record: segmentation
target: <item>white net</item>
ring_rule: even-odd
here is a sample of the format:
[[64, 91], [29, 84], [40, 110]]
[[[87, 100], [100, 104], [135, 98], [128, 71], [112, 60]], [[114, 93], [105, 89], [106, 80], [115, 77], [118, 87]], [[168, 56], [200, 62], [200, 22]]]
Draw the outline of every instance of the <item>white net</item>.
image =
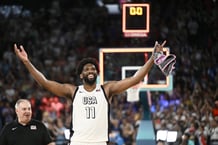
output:
[[136, 102], [140, 100], [139, 94], [140, 88], [141, 83], [138, 84], [128, 89], [127, 90], [127, 101], [130, 102]]

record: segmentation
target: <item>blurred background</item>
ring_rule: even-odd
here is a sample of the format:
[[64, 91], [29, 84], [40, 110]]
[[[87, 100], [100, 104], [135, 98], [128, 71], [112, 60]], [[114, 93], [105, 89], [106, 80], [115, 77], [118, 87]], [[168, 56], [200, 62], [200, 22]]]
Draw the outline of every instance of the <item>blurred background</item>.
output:
[[[63, 132], [70, 127], [70, 122], [71, 102], [59, 96], [55, 96], [42, 88], [33, 80], [23, 65], [16, 57], [13, 51], [13, 43], [22, 44], [28, 53], [31, 60], [36, 67], [51, 80], [78, 84], [79, 80], [75, 73], [75, 68], [81, 58], [86, 57], [94, 57], [99, 59], [99, 49], [103, 47], [122, 47], [126, 48], [131, 47], [153, 47], [156, 40], [160, 42], [167, 40], [166, 46], [170, 48], [170, 52], [177, 55], [175, 69], [173, 72], [173, 90], [169, 91], [151, 91], [151, 103], [147, 108], [143, 107], [142, 101], [130, 102], [126, 101], [127, 95], [125, 92], [114, 97], [111, 112], [111, 118], [110, 139], [113, 144], [122, 145], [135, 145], [138, 127], [146, 109], [148, 117], [153, 123], [154, 131], [163, 130], [177, 131], [177, 137], [176, 141], [167, 144], [180, 145], [190, 144], [199, 145], [204, 145], [217, 144], [218, 138], [218, 75], [218, 2], [215, 0], [168, 0], [166, 1], [160, 0], [77, 0], [2, 0], [0, 2], [0, 131], [3, 126], [16, 118], [14, 110], [14, 105], [17, 99], [22, 98], [27, 98], [31, 100], [33, 111], [33, 117], [45, 123], [57, 145], [62, 145], [66, 143], [66, 139]], [[150, 31], [147, 37], [139, 38], [125, 38], [122, 33], [121, 8], [123, 3], [150, 3]], [[116, 79], [120, 79], [121, 75], [116, 75], [116, 63], [110, 64], [111, 71]]]

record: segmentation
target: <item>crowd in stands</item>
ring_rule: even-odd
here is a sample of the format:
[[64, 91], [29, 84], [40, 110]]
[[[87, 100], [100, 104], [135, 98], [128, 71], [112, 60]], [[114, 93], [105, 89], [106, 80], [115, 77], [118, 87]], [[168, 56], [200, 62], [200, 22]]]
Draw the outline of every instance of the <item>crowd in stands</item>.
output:
[[[43, 89], [33, 80], [23, 65], [15, 56], [13, 50], [13, 44], [15, 43], [24, 45], [32, 61], [39, 70], [43, 72], [49, 79], [61, 82], [67, 82], [76, 84], [80, 83], [75, 73], [76, 65], [81, 58], [89, 56], [98, 58], [99, 47], [153, 47], [155, 40], [162, 41], [167, 39], [167, 45], [172, 53], [176, 54], [176, 67], [173, 73], [173, 90], [166, 92], [156, 91], [151, 93], [152, 99], [151, 112], [151, 116], [154, 122], [155, 131], [162, 129], [167, 130], [173, 130], [178, 132], [177, 141], [170, 144], [177, 145], [211, 145], [218, 144], [218, 63], [217, 59], [218, 53], [218, 2], [215, 0], [199, 0], [185, 1], [181, 0], [155, 1], [140, 1], [151, 3], [151, 13], [150, 32], [146, 38], [124, 38], [122, 34], [120, 15], [110, 15], [106, 7], [97, 5], [90, 7], [84, 6], [80, 3], [79, 7], [73, 6], [60, 5], [59, 0], [53, 0], [51, 4], [33, 11], [23, 7], [13, 10], [6, 11], [1, 5], [0, 18], [0, 115], [0, 130], [7, 123], [15, 119], [14, 104], [18, 98], [29, 98], [33, 106], [33, 117], [40, 120], [45, 123], [57, 145], [61, 145], [65, 143], [64, 130], [70, 128], [71, 118], [70, 114], [71, 110], [71, 100], [64, 99], [59, 96], [54, 96]], [[111, 121], [110, 136], [111, 140], [118, 145], [134, 145], [140, 119], [143, 117], [143, 110], [140, 102], [126, 102], [126, 92], [114, 97], [111, 112]], [[114, 78], [119, 78], [121, 74], [115, 74]], [[110, 68], [113, 69], [115, 64], [111, 64]]]

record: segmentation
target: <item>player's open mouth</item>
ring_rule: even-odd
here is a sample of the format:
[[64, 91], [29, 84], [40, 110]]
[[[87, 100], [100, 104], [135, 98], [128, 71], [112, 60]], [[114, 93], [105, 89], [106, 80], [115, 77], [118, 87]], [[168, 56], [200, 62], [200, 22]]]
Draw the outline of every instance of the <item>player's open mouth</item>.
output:
[[94, 78], [94, 75], [93, 74], [89, 74], [88, 77], [89, 78]]

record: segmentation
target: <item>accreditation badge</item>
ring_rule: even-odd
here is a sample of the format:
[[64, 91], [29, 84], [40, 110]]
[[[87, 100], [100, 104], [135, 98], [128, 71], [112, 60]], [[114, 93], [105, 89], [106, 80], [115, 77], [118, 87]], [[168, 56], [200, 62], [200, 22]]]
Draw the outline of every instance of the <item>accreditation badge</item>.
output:
[[36, 130], [37, 129], [36, 125], [31, 125], [30, 128], [32, 130]]

